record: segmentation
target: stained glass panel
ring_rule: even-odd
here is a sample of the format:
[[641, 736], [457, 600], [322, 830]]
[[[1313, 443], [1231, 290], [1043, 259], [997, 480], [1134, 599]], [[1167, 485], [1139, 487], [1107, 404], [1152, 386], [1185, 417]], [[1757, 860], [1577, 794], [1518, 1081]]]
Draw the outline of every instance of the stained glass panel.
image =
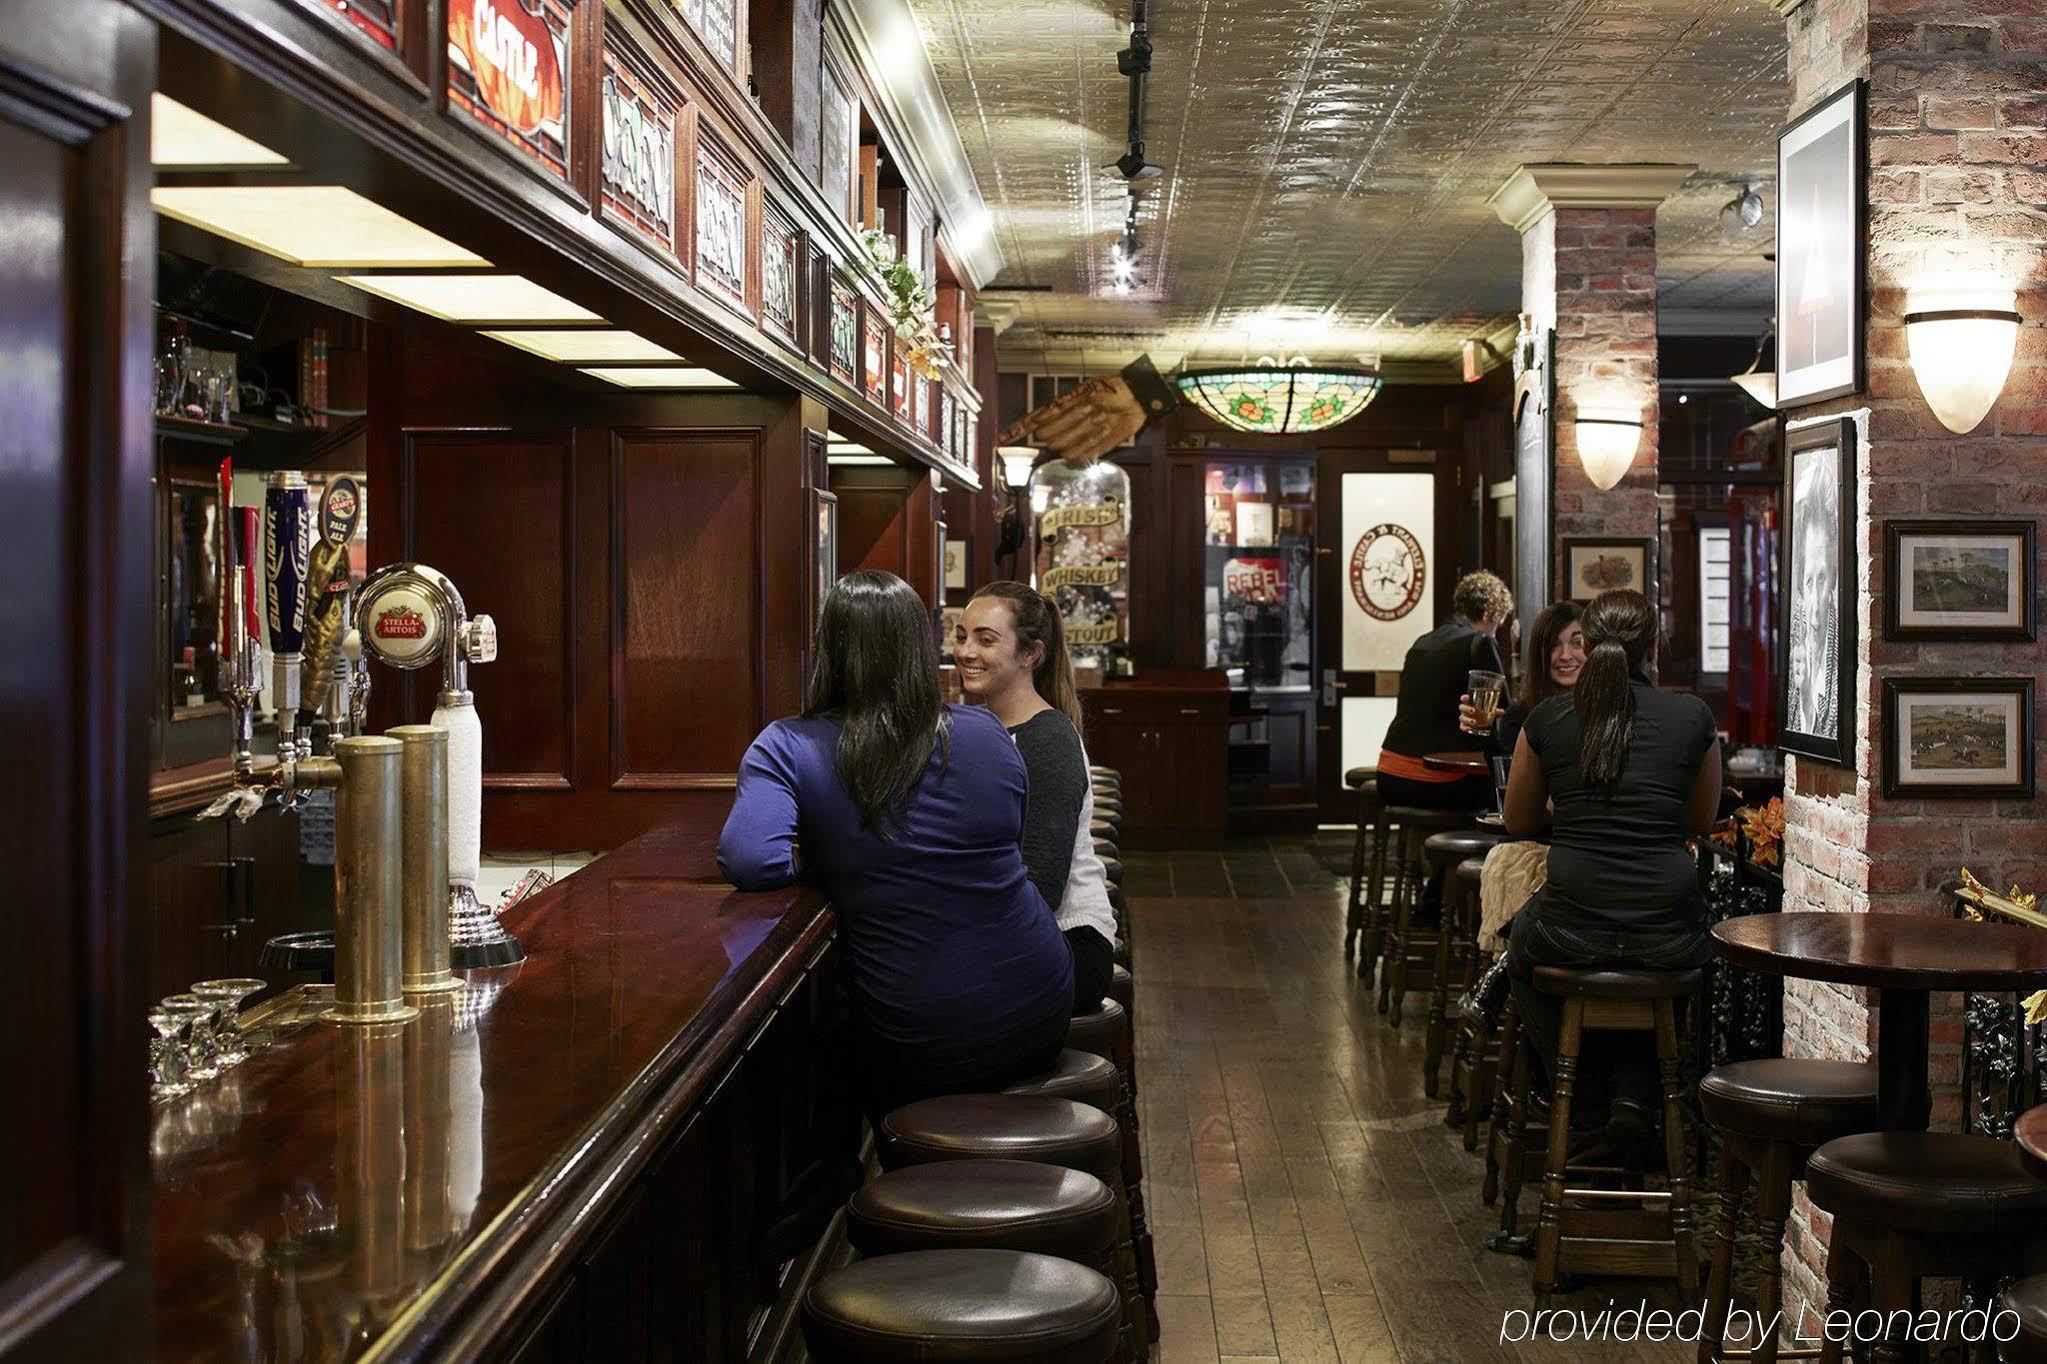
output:
[[762, 252], [762, 317], [769, 328], [793, 342], [796, 338], [797, 308], [797, 239], [795, 233], [771, 211], [764, 221]]
[[608, 37], [602, 88], [602, 203], [607, 215], [627, 223], [666, 250], [674, 250], [675, 180], [677, 102], [652, 82], [643, 78], [635, 58], [613, 47], [617, 40]]
[[1376, 372], [1266, 367], [1240, 371], [1199, 373], [1180, 376], [1178, 384], [1184, 395], [1217, 421], [1239, 431], [1268, 434], [1313, 432], [1336, 426], [1358, 415], [1375, 398], [1383, 383]]
[[857, 385], [859, 381], [859, 315], [854, 293], [834, 278], [831, 285], [829, 331], [829, 362], [833, 374], [848, 383]]
[[706, 285], [744, 307], [746, 302], [746, 207], [744, 183], [706, 148], [699, 148], [696, 179], [697, 275], [699, 284]]

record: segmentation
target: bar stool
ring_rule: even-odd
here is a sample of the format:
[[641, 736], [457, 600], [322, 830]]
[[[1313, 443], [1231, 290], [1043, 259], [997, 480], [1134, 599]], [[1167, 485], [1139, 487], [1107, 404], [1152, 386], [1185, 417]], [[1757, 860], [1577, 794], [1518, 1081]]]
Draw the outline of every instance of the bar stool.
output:
[[880, 1364], [884, 1361], [1072, 1361], [1076, 1364], [1102, 1364], [1115, 1351], [1122, 1306], [1112, 1283], [1092, 1268], [1050, 1255], [997, 1249], [919, 1250], [863, 1260], [821, 1276], [804, 1295], [803, 1336], [810, 1357], [822, 1364]]
[[[1125, 965], [1117, 964], [1113, 969], [1109, 997], [1117, 1002], [1131, 1018], [1134, 1032], [1134, 980], [1129, 969]], [[1133, 1049], [1132, 1071], [1134, 1084], [1134, 1047]]]
[[[1841, 1136], [1819, 1147], [1806, 1162], [1807, 1193], [1814, 1204], [1834, 1215], [1827, 1265], [1829, 1311], [1864, 1302], [1880, 1314], [1918, 1309], [1918, 1281], [1928, 1276], [1968, 1280], [1981, 1299], [1999, 1278], [2047, 1253], [2047, 1184], [2025, 1169], [2015, 1141], [1951, 1133], [1892, 1131]], [[1877, 1360], [1904, 1359], [1909, 1349], [1893, 1338], [1875, 1350]], [[1839, 1364], [1841, 1340], [1827, 1339], [1819, 1357], [1828, 1364]]]
[[[1479, 879], [1458, 877], [1455, 869], [1468, 860], [1477, 861], [1481, 872], [1485, 855], [1505, 837], [1503, 833], [1477, 828], [1431, 834], [1424, 842], [1424, 860], [1430, 868], [1445, 867], [1443, 903], [1434, 945], [1424, 1058], [1424, 1092], [1428, 1098], [1436, 1098], [1447, 1027], [1446, 1016], [1453, 984], [1475, 959], [1477, 914], [1468, 910], [1468, 901], [1476, 896]], [[1396, 980], [1392, 1022], [1398, 1025], [1401, 982]]]
[[1392, 927], [1386, 938], [1380, 969], [1378, 1006], [1394, 1027], [1400, 1026], [1404, 996], [1410, 987], [1426, 987], [1433, 969], [1436, 931], [1422, 928], [1416, 919], [1428, 881], [1429, 864], [1425, 852], [1426, 839], [1437, 832], [1463, 832], [1474, 828], [1475, 812], [1430, 810], [1389, 806], [1389, 816], [1400, 825]]
[[[1682, 1299], [1690, 1303], [1697, 1293], [1697, 1263], [1693, 1241], [1675, 1013], [1676, 1001], [1698, 994], [1702, 979], [1700, 971], [1600, 970], [1538, 966], [1532, 978], [1536, 990], [1562, 998], [1563, 1010], [1551, 1103], [1543, 1189], [1536, 1238], [1534, 1289], [1538, 1305], [1547, 1306], [1563, 1272], [1585, 1270], [1627, 1275], [1675, 1276]], [[1568, 1187], [1571, 1107], [1583, 1034], [1587, 1031], [1652, 1031], [1662, 1079], [1664, 1144], [1669, 1186], [1666, 1192]], [[1566, 1200], [1596, 1204], [1625, 1202], [1663, 1207], [1569, 1207]]]
[[1383, 804], [1377, 790], [1376, 766], [1359, 766], [1348, 770], [1343, 778], [1346, 788], [1356, 792], [1356, 830], [1353, 843], [1344, 946], [1345, 958], [1351, 957], [1363, 927], [1365, 885], [1375, 863], [1383, 861], [1383, 846], [1378, 848], [1376, 860], [1373, 847], [1373, 831], [1382, 827], [1379, 814]]
[[[1485, 857], [1476, 855], [1459, 863], [1452, 875], [1449, 902], [1456, 912], [1458, 937], [1468, 945], [1462, 972], [1450, 984], [1460, 1005], [1455, 1025], [1456, 1040], [1452, 1050], [1446, 1123], [1462, 1129], [1464, 1149], [1475, 1150], [1483, 1096], [1489, 1095], [1493, 1071], [1493, 1037], [1474, 994], [1481, 973], [1491, 967], [1492, 955], [1479, 949], [1477, 942], [1478, 927], [1482, 917], [1481, 894]], [[1437, 1023], [1432, 999], [1431, 1029], [1433, 1038]]]
[[1157, 1282], [1155, 1251], [1146, 1209], [1134, 1055], [1134, 1038], [1130, 1015], [1113, 996], [1093, 1012], [1073, 1016], [1065, 1043], [1068, 1049], [1090, 1053], [1111, 1063], [1120, 1079], [1115, 1106], [1108, 1110], [1116, 1120], [1121, 1134], [1124, 1186], [1130, 1209], [1132, 1235], [1140, 1276], [1148, 1303], [1156, 1296]]
[[1519, 1228], [1519, 1196], [1529, 1177], [1542, 1174], [1534, 1153], [1547, 1151], [1547, 1118], [1540, 1124], [1533, 1122], [1531, 1089], [1534, 1061], [1532, 1047], [1522, 1040], [1517, 1004], [1510, 994], [1501, 1012], [1481, 1195], [1485, 1207], [1500, 1202], [1499, 1229], [1490, 1245], [1493, 1250], [1521, 1254], [1529, 1245]]
[[2015, 1282], [1998, 1297], [1997, 1310], [2011, 1313], [2019, 1319], [2016, 1338], [1999, 1346], [2000, 1364], [2047, 1364], [2047, 1274], [2040, 1274]]
[[[1370, 817], [1369, 846], [1365, 856], [1363, 882], [1353, 881], [1352, 898], [1357, 905], [1357, 975], [1370, 986], [1376, 977], [1391, 912], [1388, 877], [1394, 870], [1390, 856], [1397, 847], [1400, 827], [1391, 807], [1377, 794], [1375, 777], [1373, 784], [1375, 801], [1369, 811], [1360, 809], [1360, 819]], [[1346, 953], [1351, 944], [1347, 918]]]
[[[1731, 1300], [1732, 1263], [1740, 1203], [1751, 1178], [1757, 1182], [1757, 1219], [1776, 1230], [1772, 1243], [1781, 1243], [1790, 1212], [1793, 1182], [1802, 1176], [1812, 1151], [1837, 1137], [1870, 1130], [1877, 1124], [1877, 1076], [1871, 1064], [1786, 1057], [1738, 1062], [1714, 1068], [1698, 1086], [1702, 1114], [1723, 1137], [1714, 1179], [1721, 1209], [1708, 1281], [1703, 1329], [1698, 1351], [1699, 1364], [1718, 1364]], [[1773, 1320], [1781, 1304], [1780, 1259], [1772, 1254], [1762, 1262], [1756, 1302], [1757, 1320]], [[1775, 1335], [1757, 1343], [1747, 1358], [1768, 1362], [1779, 1357]]]

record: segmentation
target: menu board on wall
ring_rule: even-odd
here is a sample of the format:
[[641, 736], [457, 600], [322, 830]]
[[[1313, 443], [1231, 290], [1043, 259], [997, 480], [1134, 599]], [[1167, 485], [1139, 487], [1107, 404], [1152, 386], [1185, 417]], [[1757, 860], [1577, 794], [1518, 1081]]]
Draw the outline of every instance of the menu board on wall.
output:
[[747, 183], [708, 145], [699, 145], [696, 168], [696, 270], [698, 283], [744, 308], [747, 304]]
[[798, 308], [798, 239], [794, 228], [776, 210], [770, 209], [764, 214], [762, 249], [762, 317], [769, 330], [793, 343], [800, 343], [797, 332]]
[[853, 214], [853, 191], [858, 129], [857, 114], [851, 89], [828, 61], [824, 68], [821, 132], [822, 187], [827, 200], [844, 220], [850, 221]]
[[860, 331], [858, 305], [853, 291], [833, 277], [830, 288], [829, 339], [829, 364], [832, 373], [846, 383], [857, 386], [860, 381]]
[[883, 324], [871, 308], [863, 308], [861, 316], [862, 334], [862, 355], [861, 382], [866, 396], [876, 404], [886, 407], [888, 398], [887, 348]]
[[650, 77], [644, 60], [616, 36], [607, 36], [602, 84], [601, 203], [605, 215], [627, 225], [666, 252], [675, 252], [675, 203], [676, 130], [681, 101], [665, 84]]
[[674, 0], [675, 7], [714, 55], [728, 70], [734, 67], [736, 60], [737, 37], [736, 0]]
[[558, 0], [464, 0], [449, 0], [447, 7], [448, 105], [498, 136], [560, 180], [569, 180], [568, 121], [570, 114], [567, 74], [572, 68], [570, 44], [574, 5]]

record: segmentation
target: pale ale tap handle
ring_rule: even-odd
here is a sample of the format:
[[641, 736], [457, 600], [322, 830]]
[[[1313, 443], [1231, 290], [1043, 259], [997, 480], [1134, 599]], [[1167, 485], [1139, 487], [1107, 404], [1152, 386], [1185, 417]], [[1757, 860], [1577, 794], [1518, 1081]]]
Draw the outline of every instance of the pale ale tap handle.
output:
[[306, 587], [306, 633], [301, 696], [298, 714], [299, 729], [308, 732], [324, 705], [333, 678], [339, 648], [349, 627], [347, 604], [349, 573], [346, 555], [363, 511], [361, 493], [354, 479], [343, 477], [330, 482], [322, 498], [318, 518], [318, 538], [310, 556]]

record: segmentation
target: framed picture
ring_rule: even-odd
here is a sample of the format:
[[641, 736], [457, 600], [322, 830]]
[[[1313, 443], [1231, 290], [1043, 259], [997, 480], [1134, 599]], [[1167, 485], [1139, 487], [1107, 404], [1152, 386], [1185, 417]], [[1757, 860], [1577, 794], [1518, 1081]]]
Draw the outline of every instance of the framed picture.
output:
[[1882, 679], [1883, 733], [1882, 793], [1888, 798], [1939, 798], [2034, 797], [2032, 718], [2034, 689], [2032, 678], [1915, 678]]
[[943, 588], [948, 591], [968, 589], [968, 565], [971, 554], [971, 541], [966, 538], [947, 538], [944, 543]]
[[1648, 594], [1652, 544], [1648, 539], [1567, 538], [1561, 541], [1563, 564], [1562, 598], [1579, 602], [1588, 602], [1607, 590], [1627, 590]]
[[1846, 509], [1854, 507], [1857, 432], [1852, 420], [1825, 421], [1790, 432], [1786, 439], [1784, 502], [1788, 532], [1782, 536], [1779, 581], [1782, 586], [1780, 749], [1839, 764], [1851, 760], [1855, 701], [1856, 605], [1851, 595], [1858, 580], [1851, 527], [1846, 523]]
[[2034, 568], [2036, 561], [2036, 522], [1951, 519], [1947, 520], [1893, 520], [1885, 523], [1885, 637], [1896, 640], [1973, 641], [2034, 641], [2037, 637]]
[[1778, 139], [1777, 269], [1777, 396], [1779, 408], [1803, 405], [1859, 391], [1864, 386], [1864, 244], [1866, 161], [1865, 83], [1857, 79], [1826, 97], [1781, 132]]
[[825, 599], [839, 575], [836, 567], [837, 499], [832, 492], [813, 488], [814, 562], [815, 574], [813, 612], [814, 624], [820, 623]]

